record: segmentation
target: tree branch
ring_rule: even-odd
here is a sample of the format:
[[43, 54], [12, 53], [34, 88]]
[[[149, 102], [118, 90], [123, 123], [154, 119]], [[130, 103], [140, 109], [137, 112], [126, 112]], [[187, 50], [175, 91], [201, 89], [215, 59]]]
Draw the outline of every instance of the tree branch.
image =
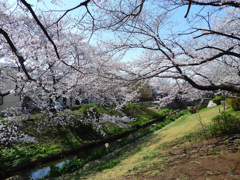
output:
[[25, 60], [23, 57], [23, 56], [20, 55], [17, 49], [8, 35], [7, 32], [0, 28], [0, 34], [2, 34], [6, 40], [10, 47], [12, 51], [17, 57], [23, 71], [29, 80], [33, 81], [37, 81], [31, 77], [28, 72], [24, 64]]
[[196, 39], [202, 36], [208, 35], [215, 34], [227, 37], [233, 39], [240, 40], [240, 38], [232, 34], [231, 35], [216, 31], [212, 30], [204, 29], [197, 29], [197, 31], [206, 31], [209, 33], [204, 33], [200, 35], [194, 37], [193, 39]]
[[65, 11], [65, 13], [54, 23], [52, 25], [59, 23], [59, 22], [63, 17], [67, 15], [68, 12], [69, 14], [69, 12], [74, 10], [82, 6], [85, 6], [87, 9], [87, 4], [92, 0], [87, 0], [74, 7]]
[[200, 90], [206, 90], [210, 91], [217, 90], [225, 90], [231, 92], [240, 93], [240, 88], [233, 85], [223, 85], [225, 84], [219, 85], [210, 85], [206, 86], [200, 85], [195, 82], [187, 76], [186, 75], [182, 75], [182, 78], [185, 80], [195, 88], [199, 89]]
[[225, 6], [240, 7], [240, 5], [239, 1], [229, 0], [220, 1], [218, 0], [209, 0], [209, 2], [205, 1], [205, 2], [201, 0], [185, 0], [185, 1], [188, 5], [189, 1], [192, 1], [192, 4], [196, 5], [200, 5], [204, 6], [208, 5], [209, 6], [214, 6], [218, 7]]
[[59, 54], [56, 46], [54, 42], [51, 38], [50, 36], [43, 25], [38, 18], [32, 8], [30, 4], [29, 4], [24, 0], [20, 0], [27, 8], [30, 12], [35, 20], [42, 30], [46, 36], [49, 41], [50, 41], [53, 46], [58, 59], [60, 59], [60, 55]]
[[0, 96], [6, 96], [10, 94], [10, 91], [9, 91], [5, 93], [1, 93], [0, 91]]
[[192, 0], [189, 0], [189, 3], [187, 11], [184, 17], [185, 18], [187, 18], [188, 15], [191, 7]]

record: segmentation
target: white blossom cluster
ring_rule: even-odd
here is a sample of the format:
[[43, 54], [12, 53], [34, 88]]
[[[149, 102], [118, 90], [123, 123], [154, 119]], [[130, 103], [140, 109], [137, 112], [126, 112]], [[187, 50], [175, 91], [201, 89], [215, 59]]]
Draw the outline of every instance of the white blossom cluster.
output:
[[42, 128], [54, 126], [54, 127], [59, 126], [63, 126], [76, 128], [80, 125], [92, 125], [95, 130], [99, 132], [103, 135], [106, 135], [104, 131], [103, 130], [103, 125], [108, 123], [109, 122], [122, 127], [129, 127], [126, 122], [136, 121], [134, 120], [136, 119], [125, 116], [121, 117], [115, 115], [111, 116], [106, 114], [100, 115], [95, 112], [93, 108], [89, 108], [85, 116], [82, 116], [76, 113], [77, 112], [68, 111], [52, 113], [50, 112], [47, 114], [42, 116], [40, 121], [36, 121], [38, 128], [40, 132]]
[[[43, 115], [38, 115], [37, 120], [35, 120], [35, 124], [39, 133], [43, 129], [47, 127], [51, 128], [52, 127], [61, 126], [77, 128], [82, 125], [92, 125], [95, 130], [103, 135], [106, 135], [103, 129], [103, 125], [108, 122], [113, 123], [121, 127], [129, 128], [128, 127], [127, 123], [135, 120], [136, 119], [125, 116], [121, 117], [113, 115], [113, 116], [105, 114], [100, 115], [95, 112], [93, 108], [89, 108], [87, 111], [86, 116], [81, 116], [75, 112], [70, 111], [58, 112], [53, 113], [51, 112], [41, 114]], [[24, 133], [20, 130], [23, 126], [22, 121], [26, 120], [27, 116], [13, 116], [11, 117], [7, 117], [1, 120], [0, 121], [0, 144], [7, 144], [16, 142], [19, 143], [24, 142], [28, 142], [37, 143], [37, 137], [32, 137]]]
[[37, 138], [33, 137], [30, 136], [22, 132], [19, 127], [23, 124], [21, 124], [21, 119], [17, 117], [8, 117], [4, 119], [1, 119], [0, 122], [0, 144], [6, 144], [13, 143], [18, 142], [16, 143], [23, 142], [21, 143], [28, 142], [37, 143]]

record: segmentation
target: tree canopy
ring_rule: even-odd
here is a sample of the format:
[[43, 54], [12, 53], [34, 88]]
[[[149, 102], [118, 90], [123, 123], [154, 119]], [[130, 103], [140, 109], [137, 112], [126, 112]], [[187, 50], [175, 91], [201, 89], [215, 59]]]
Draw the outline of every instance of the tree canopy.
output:
[[[1, 40], [1, 58], [4, 63], [1, 67], [1, 78], [12, 82], [6, 86], [1, 82], [1, 95], [5, 95], [13, 92], [31, 95], [39, 88], [43, 93], [39, 100], [44, 99], [45, 97], [54, 99], [61, 95], [77, 97], [83, 90], [86, 95], [93, 95], [117, 102], [119, 88], [126, 87], [133, 81], [139, 80], [152, 81], [152, 78], [167, 79], [175, 89], [175, 94], [187, 84], [196, 89], [209, 91], [222, 90], [240, 93], [239, 78], [240, 71], [239, 66], [239, 10], [240, 2], [229, 0], [172, 0], [166, 1], [146, 0], [134, 0], [130, 1], [124, 0], [111, 1], [103, 0], [85, 0], [73, 6], [70, 2], [52, 1], [52, 5], [42, 0], [35, 1], [19, 0], [9, 4], [4, 1], [0, 2], [1, 24], [0, 28]], [[178, 9], [182, 12], [181, 16], [186, 18], [186, 28], [177, 27], [174, 14]], [[130, 62], [121, 62], [122, 57], [129, 51], [133, 50], [142, 53]], [[7, 63], [18, 72], [15, 76], [11, 76], [5, 69]]]

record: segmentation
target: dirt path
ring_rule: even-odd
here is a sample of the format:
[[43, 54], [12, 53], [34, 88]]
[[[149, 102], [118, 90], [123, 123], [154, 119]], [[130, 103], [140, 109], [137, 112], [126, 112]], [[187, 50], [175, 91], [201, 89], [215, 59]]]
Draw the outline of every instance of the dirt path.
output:
[[[195, 143], [191, 145], [186, 145], [182, 147], [175, 147], [177, 146], [168, 147], [168, 152], [154, 159], [152, 163], [145, 169], [130, 175], [123, 176], [121, 179], [137, 179], [141, 180], [146, 179], [157, 179], [161, 180], [174, 179], [178, 179], [180, 180], [185, 179], [193, 180], [191, 179], [204, 180], [221, 180], [240, 179], [240, 138], [239, 138], [225, 140], [221, 139], [212, 139], [212, 140]], [[159, 163], [164, 158], [167, 160], [163, 163]]]

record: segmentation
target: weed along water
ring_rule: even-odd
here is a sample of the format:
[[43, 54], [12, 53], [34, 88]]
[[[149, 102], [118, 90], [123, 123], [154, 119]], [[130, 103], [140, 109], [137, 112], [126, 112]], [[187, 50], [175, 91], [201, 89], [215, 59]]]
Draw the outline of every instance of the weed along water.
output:
[[[142, 126], [137, 127], [139, 128], [133, 129], [131, 130], [126, 133], [124, 133], [117, 138], [113, 137], [112, 138], [108, 138], [94, 146], [94, 147], [90, 148], [86, 147], [86, 149], [84, 149], [70, 156], [66, 156], [60, 159], [51, 161], [52, 162], [45, 163], [41, 163], [37, 165], [33, 168], [25, 168], [24, 170], [12, 173], [7, 176], [9, 177], [15, 176], [17, 175], [21, 176], [23, 180], [31, 179], [36, 180], [40, 179], [49, 174], [49, 172], [56, 168], [57, 166], [57, 169], [63, 167], [65, 163], [66, 164], [68, 163], [75, 158], [80, 159], [86, 159], [99, 153], [100, 152], [110, 152], [116, 149], [122, 145], [132, 142], [136, 139], [137, 139], [151, 132], [149, 131], [154, 128], [152, 127], [159, 125], [155, 122], [151, 122], [146, 125]], [[162, 122], [159, 124], [164, 123]]]

